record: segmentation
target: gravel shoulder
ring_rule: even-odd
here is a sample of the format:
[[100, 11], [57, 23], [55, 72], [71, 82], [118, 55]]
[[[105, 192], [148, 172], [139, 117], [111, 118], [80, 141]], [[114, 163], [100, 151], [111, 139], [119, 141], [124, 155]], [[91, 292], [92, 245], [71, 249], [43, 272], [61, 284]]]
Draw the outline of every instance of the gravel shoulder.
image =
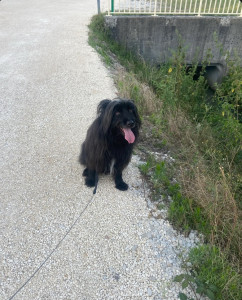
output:
[[[77, 162], [80, 146], [85, 137], [87, 128], [95, 116], [97, 104], [104, 98], [114, 98], [117, 92], [110, 74], [101, 61], [97, 54], [87, 43], [87, 25], [92, 15], [96, 13], [96, 2], [71, 0], [43, 0], [39, 2], [27, 0], [0, 1], [0, 37], [1, 41], [0, 56], [0, 103], [1, 155], [0, 159], [1, 179], [0, 229], [0, 299], [9, 299], [15, 292], [35, 271], [62, 238], [92, 197], [92, 189], [85, 188], [82, 176], [82, 168]], [[150, 217], [150, 209], [144, 196], [143, 183], [137, 167], [140, 158], [134, 156], [123, 177], [131, 188], [126, 192], [117, 191], [109, 176], [101, 176], [96, 197], [60, 246], [42, 268], [20, 292], [13, 299], [101, 299], [178, 299], [179, 286], [171, 280], [173, 276], [181, 273], [179, 253], [185, 252], [197, 242], [195, 237], [186, 238], [174, 231], [167, 221]]]

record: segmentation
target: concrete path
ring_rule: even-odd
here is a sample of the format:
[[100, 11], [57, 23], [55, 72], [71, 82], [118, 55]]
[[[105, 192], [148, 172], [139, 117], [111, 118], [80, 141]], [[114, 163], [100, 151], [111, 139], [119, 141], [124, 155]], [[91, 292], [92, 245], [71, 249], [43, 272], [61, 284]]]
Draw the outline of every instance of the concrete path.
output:
[[[175, 291], [171, 276], [180, 272], [180, 262], [176, 259], [169, 263], [169, 253], [175, 255], [173, 249], [179, 239], [186, 246], [183, 237], [178, 237], [169, 224], [163, 220], [158, 221], [148, 218], [149, 212], [142, 190], [142, 182], [135, 161], [127, 168], [124, 177], [131, 187], [128, 192], [117, 191], [110, 177], [101, 177], [95, 199], [77, 222], [65, 239], [39, 271], [34, 273], [63, 237], [90, 200], [93, 192], [84, 186], [81, 167], [77, 162], [80, 146], [85, 137], [87, 128], [95, 116], [97, 103], [102, 99], [116, 97], [116, 92], [112, 79], [96, 53], [87, 43], [87, 25], [91, 16], [96, 13], [96, 1], [84, 0], [43, 0], [39, 1], [27, 0], [2, 0], [0, 4], [0, 93], [1, 113], [0, 120], [1, 132], [0, 157], [1, 179], [0, 227], [0, 299], [8, 299], [35, 273], [34, 277], [12, 298], [17, 299], [87, 299], [177, 299], [178, 285]], [[160, 242], [162, 228], [167, 228], [174, 237], [167, 239], [167, 230], [162, 236], [166, 259], [156, 253]], [[153, 237], [152, 230], [157, 232], [160, 238]], [[170, 274], [168, 268], [173, 268]]]

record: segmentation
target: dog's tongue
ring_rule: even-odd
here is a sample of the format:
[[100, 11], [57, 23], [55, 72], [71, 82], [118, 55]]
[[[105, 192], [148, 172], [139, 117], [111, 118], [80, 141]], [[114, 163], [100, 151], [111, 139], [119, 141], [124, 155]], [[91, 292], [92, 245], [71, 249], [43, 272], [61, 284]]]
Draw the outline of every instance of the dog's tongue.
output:
[[125, 135], [125, 139], [129, 142], [127, 143], [134, 143], [135, 139], [135, 137], [131, 129], [129, 128], [123, 128], [123, 131]]

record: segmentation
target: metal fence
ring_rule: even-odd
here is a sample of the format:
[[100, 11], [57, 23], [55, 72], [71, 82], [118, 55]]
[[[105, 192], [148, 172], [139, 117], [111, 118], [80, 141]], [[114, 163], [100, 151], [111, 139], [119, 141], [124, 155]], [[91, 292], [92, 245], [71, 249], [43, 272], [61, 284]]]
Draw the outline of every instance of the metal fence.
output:
[[195, 15], [199, 16], [204, 15], [225, 15], [238, 16], [242, 17], [242, 4], [241, 0], [113, 0], [109, 1], [109, 5], [108, 14], [148, 14], [156, 16], [160, 14], [171, 15]]

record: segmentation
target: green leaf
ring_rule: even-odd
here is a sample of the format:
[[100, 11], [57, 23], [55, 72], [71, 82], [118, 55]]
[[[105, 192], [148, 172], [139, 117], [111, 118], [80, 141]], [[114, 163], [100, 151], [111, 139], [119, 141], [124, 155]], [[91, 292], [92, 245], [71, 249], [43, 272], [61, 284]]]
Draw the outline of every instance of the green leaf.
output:
[[184, 274], [181, 274], [176, 276], [175, 275], [174, 280], [176, 282], [181, 282], [184, 278]]
[[182, 284], [182, 289], [184, 289], [188, 287], [189, 283], [189, 281], [188, 280], [184, 280]]
[[203, 295], [204, 290], [205, 289], [201, 286], [198, 286], [196, 290], [196, 293], [201, 295], [202, 293]]
[[194, 277], [188, 274], [185, 274], [184, 278], [185, 276], [185, 280], [186, 279], [191, 282], [195, 282], [195, 281]]
[[218, 289], [215, 285], [211, 284], [210, 283], [209, 288], [210, 290], [214, 292], [217, 292], [218, 290]]
[[179, 296], [180, 300], [186, 300], [189, 298], [183, 293], [179, 293]]
[[215, 298], [214, 294], [211, 290], [207, 289], [204, 293], [206, 296], [207, 294], [207, 296], [210, 300], [214, 300]]

